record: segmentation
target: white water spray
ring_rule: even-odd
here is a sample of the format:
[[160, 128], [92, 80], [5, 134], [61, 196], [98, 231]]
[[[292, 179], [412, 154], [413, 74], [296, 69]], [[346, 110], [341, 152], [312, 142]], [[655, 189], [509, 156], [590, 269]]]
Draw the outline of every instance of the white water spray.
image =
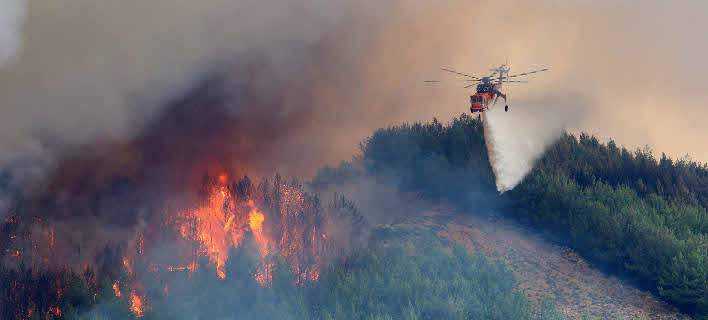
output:
[[563, 129], [562, 126], [550, 124], [533, 112], [535, 108], [520, 107], [512, 112], [505, 112], [502, 107], [496, 106], [482, 114], [482, 118], [484, 125], [484, 134], [490, 162], [496, 180], [497, 190], [502, 193], [510, 190], [520, 183], [533, 167], [535, 162], [552, 142], [558, 138]]

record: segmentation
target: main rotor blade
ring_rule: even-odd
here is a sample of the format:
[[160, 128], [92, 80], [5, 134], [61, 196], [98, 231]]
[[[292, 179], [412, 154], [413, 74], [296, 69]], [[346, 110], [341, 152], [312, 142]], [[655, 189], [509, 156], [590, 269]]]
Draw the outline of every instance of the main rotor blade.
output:
[[528, 83], [528, 81], [524, 81], [512, 80], [506, 80], [501, 83]]
[[[422, 82], [432, 84], [446, 83], [450, 83], [451, 81], [432, 80], [425, 80]], [[474, 84], [481, 82], [481, 80], [473, 79], [461, 79], [458, 81], [465, 82], [470, 82]]]
[[474, 79], [479, 79], [478, 77], [460, 72], [456, 71], [450, 68], [442, 67], [441, 66], [441, 70], [453, 73], [459, 75], [460, 75]]
[[509, 78], [514, 77], [523, 76], [540, 72], [548, 71], [549, 70], [548, 68], [545, 68], [537, 70], [517, 74], [505, 76]]

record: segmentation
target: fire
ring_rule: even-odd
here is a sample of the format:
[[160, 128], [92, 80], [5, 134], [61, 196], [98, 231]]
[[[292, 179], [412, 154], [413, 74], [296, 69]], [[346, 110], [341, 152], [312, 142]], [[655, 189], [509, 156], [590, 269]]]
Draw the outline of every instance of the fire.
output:
[[122, 262], [124, 268], [129, 275], [132, 275], [133, 273], [133, 266], [130, 259], [126, 256], [127, 257], [123, 257]]
[[[262, 209], [265, 194], [254, 194], [249, 184], [230, 184], [229, 175], [223, 174], [207, 182], [204, 199], [199, 206], [178, 213], [174, 223], [176, 232], [185, 240], [192, 241], [198, 245], [188, 269], [192, 273], [196, 268], [196, 261], [199, 256], [207, 257], [209, 262], [214, 265], [217, 278], [226, 279], [226, 262], [229, 258], [229, 252], [234, 248], [239, 248], [247, 235], [251, 235], [257, 247], [260, 263], [253, 277], [261, 285], [268, 286], [271, 281], [274, 263], [269, 256], [276, 250], [291, 265], [291, 269], [297, 277], [296, 282], [315, 281], [319, 278], [319, 258], [322, 242], [326, 241], [326, 237], [322, 237], [316, 224], [319, 223], [311, 211], [313, 205], [298, 188], [277, 182], [271, 198], [279, 200]], [[180, 271], [185, 270], [184, 264], [166, 268], [170, 271]]]
[[268, 287], [272, 282], [273, 274], [273, 264], [271, 263], [265, 263], [261, 268], [260, 267], [256, 273], [255, 272], [254, 278], [260, 285], [264, 287]]
[[144, 302], [142, 297], [135, 292], [135, 290], [132, 290], [130, 294], [130, 309], [133, 314], [137, 317], [143, 317], [144, 315]]
[[258, 270], [254, 276], [257, 282], [262, 286], [268, 286], [272, 281], [273, 264], [265, 261], [265, 259], [269, 252], [269, 241], [263, 231], [263, 224], [265, 220], [265, 215], [256, 208], [252, 200], [247, 203], [251, 209], [249, 213], [248, 223], [251, 231], [258, 246], [262, 262], [262, 267]]
[[228, 183], [229, 179], [228, 175], [224, 173], [222, 173], [218, 176], [218, 180], [221, 185], [226, 185]]
[[60, 307], [56, 306], [53, 306], [49, 308], [49, 315], [50, 315], [55, 318], [61, 318], [62, 316], [62, 312]]
[[119, 281], [115, 281], [112, 286], [113, 292], [114, 290], [114, 295], [118, 298], [122, 297], [121, 296], [120, 286]]
[[225, 264], [228, 258], [228, 250], [239, 245], [242, 235], [239, 230], [235, 229], [233, 225], [235, 217], [230, 209], [229, 194], [225, 181], [225, 176], [219, 176], [217, 185], [213, 187], [204, 205], [196, 209], [187, 211], [181, 214], [183, 218], [184, 223], [177, 228], [179, 232], [184, 238], [197, 241], [200, 245], [200, 249], [209, 259], [209, 261], [215, 265], [217, 276], [222, 279], [226, 278], [225, 268]]
[[216, 180], [202, 206], [192, 210], [188, 210], [179, 214], [182, 223], [177, 226], [178, 233], [184, 238], [194, 240], [200, 245], [200, 252], [206, 256], [215, 267], [217, 276], [222, 279], [226, 279], [225, 264], [229, 257], [229, 250], [240, 246], [247, 232], [251, 233], [258, 247], [263, 266], [254, 277], [262, 284], [266, 284], [272, 276], [269, 275], [271, 268], [265, 260], [270, 251], [270, 240], [265, 229], [266, 215], [256, 205], [254, 200], [238, 201], [232, 191], [228, 186], [228, 175], [222, 174]]
[[50, 227], [49, 231], [48, 232], [48, 244], [50, 249], [53, 249], [55, 245], [55, 231], [53, 227]]
[[262, 228], [265, 217], [258, 209], [254, 208], [253, 208], [249, 215], [249, 224], [250, 228], [254, 233], [261, 234], [262, 232]]
[[263, 229], [263, 224], [265, 220], [265, 215], [261, 212], [253, 205], [253, 201], [249, 201], [249, 206], [251, 206], [251, 210], [249, 213], [248, 223], [251, 231], [253, 233], [255, 240], [258, 245], [261, 256], [264, 257], [268, 254], [268, 239], [265, 235]]
[[[234, 182], [225, 173], [205, 180], [204, 186], [193, 186], [194, 193], [187, 193], [185, 199], [193, 202], [179, 202], [180, 207], [170, 208], [171, 203], [166, 203], [161, 215], [153, 215], [117, 250], [106, 249], [102, 258], [113, 263], [116, 269], [122, 269], [121, 273], [111, 272], [112, 278], [106, 279], [103, 275], [95, 273], [93, 262], [88, 259], [80, 260], [77, 264], [95, 301], [102, 290], [107, 289], [118, 299], [123, 300], [135, 317], [147, 317], [151, 302], [155, 295], [175, 295], [169, 291], [179, 292], [180, 287], [167, 288], [170, 277], [181, 277], [176, 273], [183, 273], [187, 280], [202, 278], [191, 276], [201, 268], [214, 268], [216, 277], [226, 280], [229, 255], [235, 250], [252, 250], [258, 260], [252, 274], [234, 274], [233, 277], [248, 277], [265, 288], [273, 284], [274, 270], [282, 265], [289, 268], [294, 277], [291, 281], [298, 285], [318, 281], [325, 254], [337, 254], [323, 230], [325, 217], [317, 199], [306, 194], [299, 186], [282, 182], [278, 177], [273, 181], [254, 186], [247, 178]], [[44, 252], [34, 253], [35, 247], [46, 249], [49, 258], [54, 250], [68, 250], [61, 230], [46, 220], [33, 220], [36, 232], [14, 232], [16, 225], [8, 225], [8, 244], [2, 252], [17, 261], [29, 257], [26, 261], [44, 263]], [[61, 314], [61, 309], [51, 307], [56, 301], [39, 308], [35, 305], [27, 305], [23, 313]], [[55, 298], [60, 302], [63, 298], [67, 279], [57, 278]], [[16, 223], [14, 216], [5, 218], [5, 223]], [[172, 241], [163, 253], [165, 240]], [[102, 288], [103, 280], [107, 280], [108, 288]], [[151, 276], [155, 281], [141, 282]], [[160, 286], [157, 290], [148, 287], [156, 284]], [[253, 247], [244, 245], [252, 240]], [[31, 243], [31, 247], [22, 243]]]

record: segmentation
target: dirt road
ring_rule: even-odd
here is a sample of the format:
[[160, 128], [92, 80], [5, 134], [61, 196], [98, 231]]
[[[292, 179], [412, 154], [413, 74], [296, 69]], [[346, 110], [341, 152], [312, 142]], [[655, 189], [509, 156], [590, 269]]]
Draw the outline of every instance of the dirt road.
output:
[[585, 316], [602, 319], [691, 319], [680, 313], [673, 307], [659, 300], [649, 293], [638, 289], [626, 281], [604, 273], [593, 267], [571, 250], [548, 242], [540, 236], [526, 230], [515, 222], [501, 217], [454, 214], [443, 209], [437, 209], [426, 213], [426, 223], [435, 225], [442, 235], [458, 242], [473, 251], [480, 251], [491, 258], [503, 260], [515, 273], [520, 283], [519, 288], [536, 304], [546, 300], [554, 301], [558, 309], [570, 319], [579, 319]]

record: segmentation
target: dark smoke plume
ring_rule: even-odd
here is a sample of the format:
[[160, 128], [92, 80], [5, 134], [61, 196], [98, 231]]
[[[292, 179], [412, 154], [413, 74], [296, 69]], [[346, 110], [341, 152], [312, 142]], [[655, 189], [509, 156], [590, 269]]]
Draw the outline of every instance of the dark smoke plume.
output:
[[172, 100], [144, 125], [143, 129], [130, 140], [104, 140], [78, 145], [55, 145], [57, 160], [32, 189], [22, 193], [11, 205], [12, 219], [20, 219], [20, 228], [30, 228], [25, 233], [37, 237], [49, 231], [41, 226], [53, 225], [58, 250], [65, 250], [55, 262], [61, 265], [73, 261], [92, 261], [105, 246], [126, 244], [135, 238], [135, 234], [142, 225], [156, 222], [167, 204], [179, 209], [194, 203], [195, 192], [206, 176], [216, 177], [223, 172], [235, 177], [246, 176], [269, 179], [278, 171], [278, 164], [292, 161], [306, 167], [309, 148], [301, 141], [293, 141], [318, 111], [300, 84], [314, 81], [314, 75], [308, 71], [308, 61], [304, 61], [296, 77], [278, 80], [272, 64], [261, 58], [251, 58], [232, 63], [222, 70], [208, 75], [185, 94]]

